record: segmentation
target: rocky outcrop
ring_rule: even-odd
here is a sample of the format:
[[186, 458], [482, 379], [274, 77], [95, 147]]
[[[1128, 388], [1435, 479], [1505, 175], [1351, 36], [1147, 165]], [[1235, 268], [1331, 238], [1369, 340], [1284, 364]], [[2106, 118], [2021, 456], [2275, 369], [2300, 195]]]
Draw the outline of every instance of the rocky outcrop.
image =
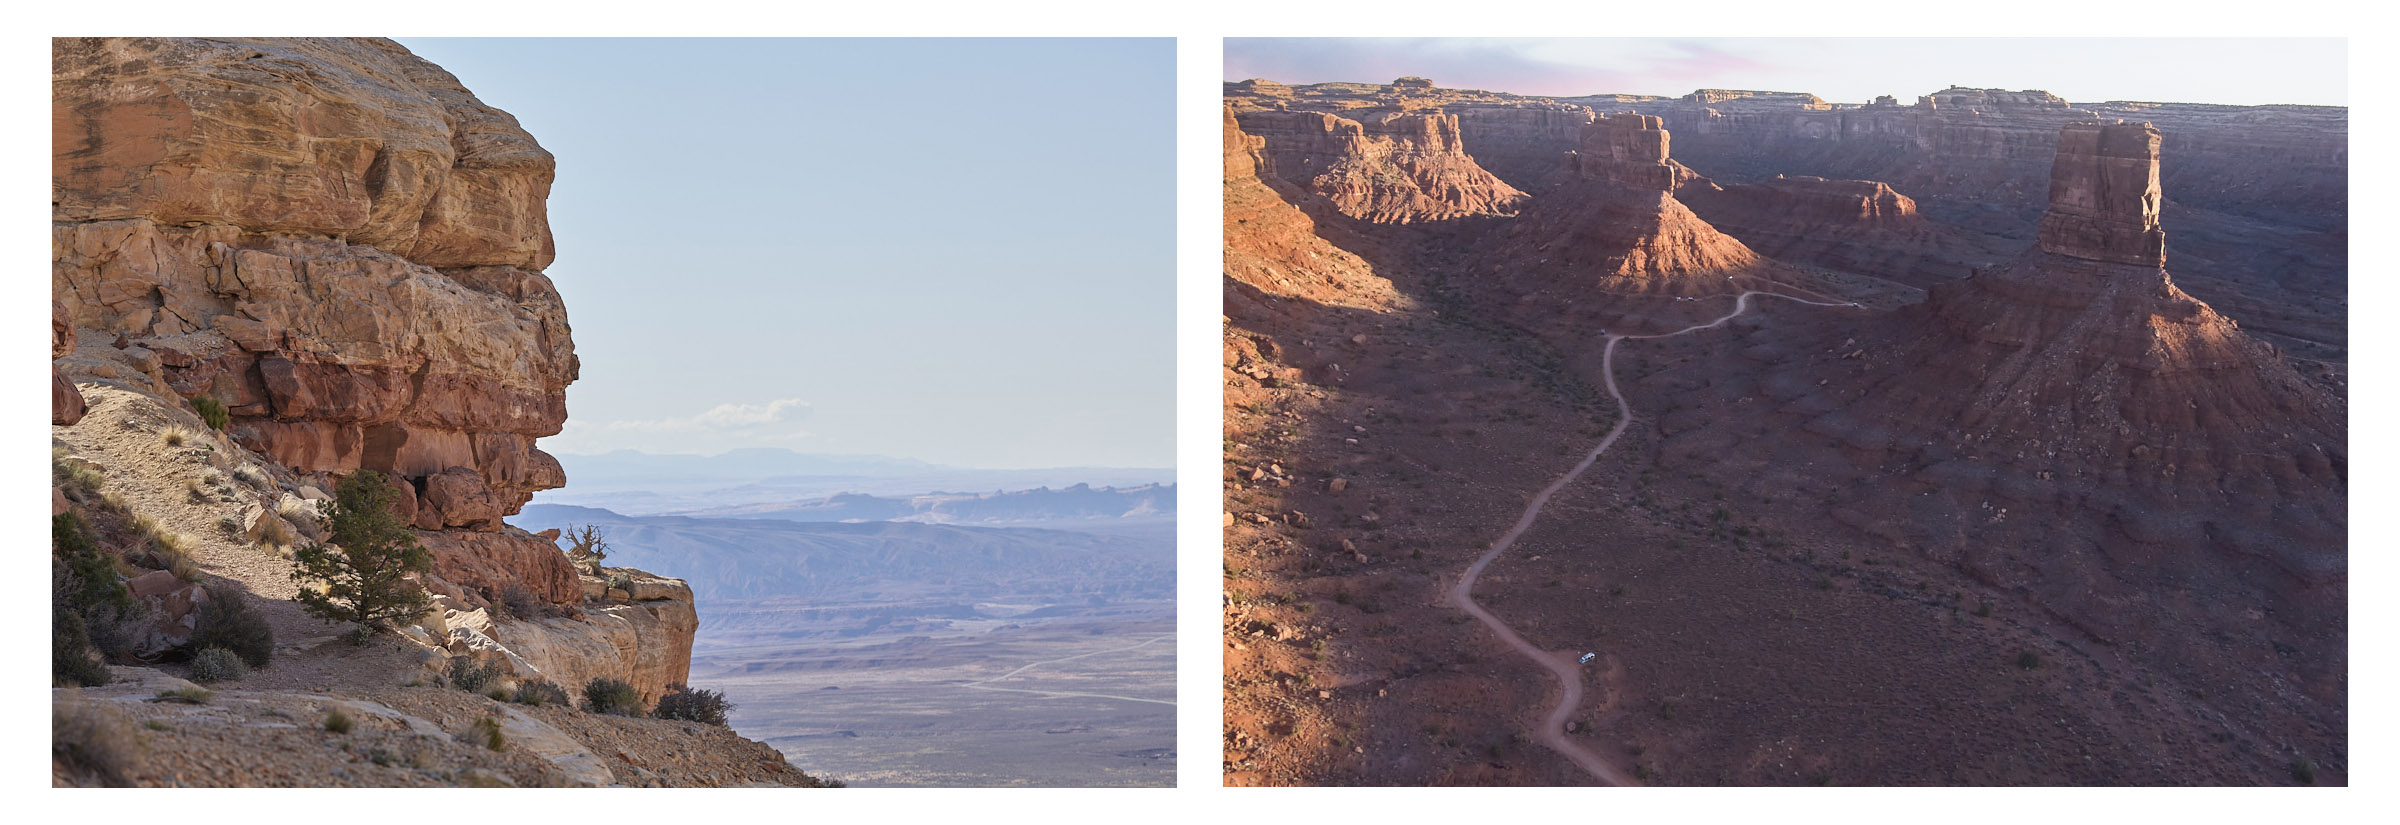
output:
[[2082, 123], [2063, 128], [2050, 178], [2049, 208], [2039, 224], [2038, 245], [2044, 251], [2090, 260], [2157, 267], [2165, 263], [2165, 235], [2160, 228], [2159, 131], [2150, 125]]
[[76, 346], [76, 336], [70, 317], [62, 304], [53, 300], [53, 349], [52, 424], [57, 425], [73, 425], [82, 419], [88, 409], [86, 401], [72, 380], [56, 366], [55, 360], [72, 354]]
[[1375, 223], [1409, 223], [1512, 213], [1524, 194], [1481, 167], [1464, 150], [1456, 117], [1438, 114], [1385, 113], [1362, 121], [1319, 112], [1265, 111], [1238, 115], [1240, 130], [1263, 141], [1259, 172], [1293, 184], [1305, 192], [1326, 198], [1341, 214]]
[[[378, 471], [401, 493], [394, 513], [415, 525], [434, 562], [423, 583], [445, 609], [411, 638], [449, 653], [505, 657], [570, 688], [598, 675], [634, 681], [652, 700], [685, 677], [697, 620], [689, 590], [643, 573], [643, 596], [589, 601], [579, 573], [553, 541], [504, 524], [536, 491], [563, 485], [564, 471], [535, 441], [561, 431], [565, 389], [580, 370], [563, 301], [543, 270], [554, 258], [545, 207], [555, 162], [509, 115], [484, 105], [448, 73], [384, 39], [65, 38], [54, 41], [53, 288], [58, 314], [54, 355], [80, 332], [117, 345], [59, 361], [71, 373], [151, 394], [215, 398], [229, 409], [233, 441], [327, 490], [336, 475]], [[500, 608], [519, 616], [492, 623]]]
[[481, 533], [474, 539], [436, 535], [427, 543], [468, 549], [444, 554], [438, 573], [493, 598], [511, 581], [559, 601], [576, 591], [562, 565], [534, 561], [557, 552], [500, 534], [500, 521], [539, 490], [562, 485], [563, 471], [534, 441], [558, 432], [565, 418], [564, 389], [579, 372], [563, 302], [541, 270], [553, 257], [544, 204], [553, 173], [553, 159], [508, 115], [478, 102], [454, 77], [389, 41], [374, 39], [67, 38], [54, 41], [53, 292], [73, 326], [121, 336], [178, 396], [213, 396], [231, 411], [233, 438], [302, 473], [386, 472], [407, 482], [420, 528]]

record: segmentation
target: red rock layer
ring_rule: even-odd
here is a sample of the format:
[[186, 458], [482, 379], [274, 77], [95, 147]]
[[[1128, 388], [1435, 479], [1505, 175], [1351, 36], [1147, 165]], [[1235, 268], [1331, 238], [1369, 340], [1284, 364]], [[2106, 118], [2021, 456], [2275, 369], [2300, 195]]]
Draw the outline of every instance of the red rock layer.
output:
[[1265, 295], [1304, 299], [1315, 303], [1379, 309], [1392, 306], [1398, 299], [1389, 281], [1375, 274], [1368, 261], [1321, 238], [1319, 223], [1294, 202], [1305, 202], [1322, 209], [1332, 208], [1321, 199], [1313, 199], [1282, 180], [1264, 179], [1258, 174], [1260, 138], [1245, 134], [1229, 107], [1223, 118], [1224, 148], [1224, 274], [1228, 279]]
[[1454, 107], [1445, 109], [1458, 118], [1463, 147], [1478, 163], [1522, 191], [1534, 192], [1561, 183], [1571, 173], [1557, 161], [1562, 152], [1576, 150], [1583, 125], [1593, 121], [1593, 111], [1586, 106], [1557, 104]]
[[1260, 173], [1292, 183], [1305, 192], [1326, 198], [1341, 214], [1375, 223], [1409, 223], [1512, 213], [1524, 194], [1479, 166], [1462, 148], [1457, 118], [1450, 115], [1386, 113], [1361, 121], [1318, 112], [1258, 111], [1238, 115], [1241, 131], [1263, 140]]
[[87, 403], [74, 383], [55, 364], [55, 360], [72, 353], [76, 345], [76, 338], [71, 319], [62, 304], [53, 300], [53, 345], [52, 424], [57, 425], [72, 425], [81, 420], [88, 410]]
[[234, 414], [229, 433], [247, 446], [304, 472], [384, 471], [407, 482], [420, 529], [479, 533], [471, 540], [430, 536], [427, 544], [471, 547], [473, 552], [443, 553], [437, 573], [494, 595], [511, 583], [563, 603], [580, 597], [556, 547], [501, 528], [534, 491], [563, 485], [561, 467], [534, 442], [558, 432], [565, 418], [564, 391], [579, 369], [562, 300], [540, 269], [553, 258], [544, 204], [553, 174], [553, 159], [507, 114], [484, 105], [446, 72], [383, 39], [64, 38], [53, 41], [53, 293], [72, 326], [125, 336], [155, 356], [167, 386], [185, 397], [213, 396]]

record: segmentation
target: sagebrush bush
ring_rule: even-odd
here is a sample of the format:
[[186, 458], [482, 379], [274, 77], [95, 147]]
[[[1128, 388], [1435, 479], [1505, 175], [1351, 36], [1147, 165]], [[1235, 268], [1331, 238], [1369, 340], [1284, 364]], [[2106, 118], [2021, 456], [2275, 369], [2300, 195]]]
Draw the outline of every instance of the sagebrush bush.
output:
[[144, 753], [138, 735], [121, 712], [107, 706], [70, 700], [53, 702], [53, 759], [80, 785], [95, 785], [107, 787], [126, 787], [144, 762]]
[[532, 706], [553, 705], [572, 708], [572, 701], [565, 689], [547, 680], [535, 679], [520, 682], [512, 699], [516, 703]]
[[339, 734], [347, 734], [351, 732], [354, 726], [354, 720], [337, 708], [329, 711], [322, 724], [323, 728], [328, 731]]
[[497, 662], [487, 663], [479, 662], [470, 657], [451, 658], [447, 665], [447, 677], [451, 686], [467, 692], [481, 694], [495, 688], [504, 675], [503, 669]]
[[229, 422], [229, 412], [223, 404], [212, 396], [203, 395], [192, 399], [191, 403], [199, 417], [212, 429], [220, 431], [225, 430]]
[[693, 689], [681, 683], [670, 685], [650, 714], [655, 718], [698, 722], [723, 727], [728, 725], [727, 714], [735, 708], [720, 692], [702, 689]]
[[248, 667], [241, 657], [232, 651], [221, 647], [208, 647], [201, 650], [192, 661], [188, 678], [195, 683], [208, 683], [239, 680], [246, 677], [249, 671]]
[[493, 751], [500, 751], [504, 749], [506, 741], [498, 721], [490, 717], [483, 717], [476, 720], [470, 728], [466, 738], [470, 743], [479, 744]]
[[637, 689], [625, 681], [602, 677], [590, 680], [584, 687], [584, 708], [587, 712], [639, 717], [645, 713], [644, 704]]
[[214, 585], [207, 588], [209, 600], [200, 610], [191, 642], [192, 647], [201, 649], [215, 647], [231, 651], [251, 668], [263, 668], [271, 662], [275, 644], [273, 630], [263, 615], [252, 609], [245, 592], [231, 585]]
[[104, 482], [103, 476], [88, 463], [67, 455], [65, 448], [54, 448], [53, 471], [54, 483], [70, 498], [80, 502], [89, 503], [95, 498]]

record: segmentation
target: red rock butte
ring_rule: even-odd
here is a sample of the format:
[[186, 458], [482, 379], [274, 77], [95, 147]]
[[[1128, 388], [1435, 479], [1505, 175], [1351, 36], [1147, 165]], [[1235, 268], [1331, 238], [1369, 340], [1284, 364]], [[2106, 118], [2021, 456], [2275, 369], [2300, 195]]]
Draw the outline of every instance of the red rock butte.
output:
[[2162, 198], [2159, 173], [2160, 132], [2149, 123], [2127, 124], [2121, 123], [2074, 123], [2062, 128], [2050, 179], [2050, 205], [2039, 226], [2039, 247], [2046, 251], [2091, 260], [2162, 267], [2165, 261], [2165, 237], [2158, 220]]

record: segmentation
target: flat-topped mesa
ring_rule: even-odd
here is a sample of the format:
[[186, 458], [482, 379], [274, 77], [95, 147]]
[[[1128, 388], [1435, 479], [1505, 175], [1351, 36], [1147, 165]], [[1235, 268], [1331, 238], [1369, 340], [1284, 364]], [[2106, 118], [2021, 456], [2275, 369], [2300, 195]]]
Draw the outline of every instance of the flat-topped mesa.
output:
[[2062, 98], [2043, 90], [2030, 90], [2014, 91], [1953, 86], [1918, 98], [1918, 106], [1928, 108], [2017, 109], [2025, 108], [2040, 109], [2067, 109], [2070, 104]]
[[1914, 200], [1897, 192], [1884, 182], [1861, 180], [1831, 180], [1819, 177], [1780, 175], [1754, 186], [1763, 194], [1762, 201], [1779, 209], [1788, 209], [1828, 219], [1847, 219], [1867, 223], [1907, 223], [1921, 220]]
[[1239, 129], [1263, 140], [1260, 170], [1327, 199], [1344, 215], [1376, 223], [1407, 223], [1511, 213], [1525, 195], [1478, 165], [1463, 149], [1457, 116], [1438, 113], [1387, 113], [1359, 120], [1309, 111], [1252, 111], [1237, 114]]
[[2120, 123], [2073, 123], [2062, 128], [2050, 180], [2049, 208], [2040, 222], [2038, 244], [2045, 251], [2089, 260], [2148, 266], [2164, 266], [2166, 240], [2158, 218], [2162, 199], [2159, 169], [2160, 132], [2149, 123]]

